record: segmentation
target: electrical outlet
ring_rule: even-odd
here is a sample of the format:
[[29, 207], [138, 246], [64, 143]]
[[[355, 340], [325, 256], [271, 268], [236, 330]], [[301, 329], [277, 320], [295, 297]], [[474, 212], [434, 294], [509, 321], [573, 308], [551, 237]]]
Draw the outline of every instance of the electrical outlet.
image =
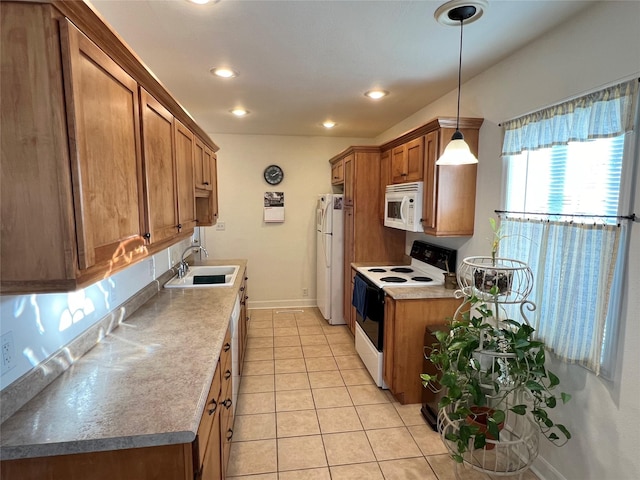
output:
[[219, 220], [216, 224], [216, 230], [219, 231], [224, 231], [226, 228], [225, 222], [220, 222]]
[[6, 334], [2, 335], [0, 343], [1, 347], [1, 374], [3, 375], [15, 366], [15, 348], [14, 346], [12, 332], [7, 332]]
[[304, 288], [303, 287], [302, 292], [303, 297], [308, 297], [309, 291], [308, 293], [308, 288]]

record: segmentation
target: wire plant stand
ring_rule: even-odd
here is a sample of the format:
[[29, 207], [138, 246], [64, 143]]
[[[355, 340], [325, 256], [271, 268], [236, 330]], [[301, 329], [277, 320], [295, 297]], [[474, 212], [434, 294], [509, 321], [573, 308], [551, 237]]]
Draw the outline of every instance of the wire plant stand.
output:
[[[526, 263], [513, 259], [485, 257], [466, 257], [458, 267], [457, 276], [459, 289], [455, 293], [456, 298], [466, 298], [454, 315], [454, 320], [460, 320], [464, 312], [469, 310], [469, 300], [474, 297], [494, 306], [492, 322], [497, 329], [503, 325], [500, 319], [502, 314], [506, 315], [503, 304], [519, 305], [519, 312], [523, 322], [529, 324], [526, 314], [535, 310], [535, 304], [527, 299], [533, 287], [533, 273]], [[469, 468], [496, 477], [517, 476], [521, 479], [538, 455], [540, 430], [530, 414], [519, 415], [508, 410], [511, 406], [525, 403], [530, 400], [523, 390], [505, 397], [498, 394], [489, 397], [488, 407], [492, 407], [492, 401], [507, 413], [499, 440], [487, 438], [485, 448], [474, 450], [474, 437], [469, 438], [469, 448], [463, 455], [463, 463], [455, 463], [455, 477], [460, 480], [462, 469]], [[482, 387], [488, 392], [492, 390], [493, 385], [508, 381], [508, 360], [515, 357], [514, 353], [484, 350], [481, 338], [479, 348], [474, 354], [480, 365], [484, 380]], [[465, 419], [452, 419], [449, 414], [457, 409], [455, 404], [439, 409], [437, 420], [437, 426], [443, 442], [451, 454], [457, 453], [456, 445], [445, 437], [450, 433], [457, 433]]]

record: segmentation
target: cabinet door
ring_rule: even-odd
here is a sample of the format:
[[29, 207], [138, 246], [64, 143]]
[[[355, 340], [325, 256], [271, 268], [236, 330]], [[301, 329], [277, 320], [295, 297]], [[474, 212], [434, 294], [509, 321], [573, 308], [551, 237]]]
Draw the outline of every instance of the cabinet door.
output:
[[218, 196], [217, 173], [217, 154], [210, 150], [210, 176], [211, 198], [211, 206], [213, 222], [211, 223], [213, 224], [217, 223], [218, 213], [219, 215]]
[[200, 480], [222, 480], [222, 452], [220, 440], [220, 420], [221, 416], [219, 411], [214, 414], [214, 417], [212, 427], [209, 433], [209, 437], [201, 468]]
[[195, 187], [201, 189], [205, 189], [204, 179], [205, 147], [204, 143], [194, 136], [194, 175]]
[[405, 181], [410, 182], [420, 181], [423, 179], [424, 163], [424, 137], [419, 137], [409, 142], [405, 145], [406, 151], [406, 177]]
[[394, 350], [395, 342], [394, 327], [396, 323], [395, 314], [395, 301], [390, 297], [385, 298], [384, 315], [384, 324], [383, 365], [383, 378], [392, 393], [396, 391], [394, 383]]
[[344, 204], [352, 206], [354, 203], [354, 163], [355, 155], [351, 154], [344, 158], [343, 166], [344, 170]]
[[212, 158], [215, 154], [210, 148], [205, 145], [204, 149], [202, 169], [202, 180], [203, 188], [209, 191], [213, 190], [212, 173], [213, 169], [212, 164]]
[[391, 150], [387, 150], [381, 153], [380, 162], [380, 193], [381, 191], [380, 199], [380, 203], [379, 212], [380, 220], [383, 225], [384, 222], [385, 200], [386, 186], [393, 183], [391, 179]]
[[248, 298], [247, 283], [248, 278], [245, 271], [245, 276], [240, 289], [240, 307], [239, 330], [239, 337], [238, 346], [239, 350], [238, 354], [239, 362], [238, 366], [239, 370], [238, 374], [241, 375], [242, 371], [246, 346], [246, 342], [248, 331], [248, 322], [249, 320], [247, 302]]
[[332, 185], [339, 185], [344, 183], [344, 169], [343, 160], [341, 160], [332, 165], [331, 169], [332, 181]]
[[177, 234], [178, 215], [177, 204], [176, 173], [174, 154], [173, 115], [147, 92], [141, 88], [140, 92], [142, 115], [143, 156], [146, 187], [147, 229], [150, 243], [160, 242]]
[[[352, 283], [352, 273], [351, 264], [354, 260], [354, 216], [352, 207], [346, 207], [344, 211], [344, 285], [349, 287]], [[352, 316], [352, 306], [351, 302], [352, 294], [352, 288], [344, 288], [344, 295], [343, 314], [346, 322], [353, 333], [355, 333], [355, 320]]]
[[62, 54], [70, 148], [79, 268], [84, 269], [103, 263], [130, 252], [143, 244], [144, 221], [143, 214], [143, 177], [140, 144], [138, 85], [132, 78], [72, 24], [64, 19], [61, 24]]
[[176, 119], [174, 122], [175, 127], [176, 163], [179, 219], [178, 226], [180, 232], [188, 232], [194, 229], [196, 222], [195, 195], [194, 182], [194, 164], [195, 138], [192, 132]]
[[436, 167], [435, 163], [438, 155], [438, 147], [439, 131], [429, 132], [425, 137], [425, 161], [424, 184], [423, 223], [424, 229], [434, 229], [436, 225], [436, 202], [437, 188]]
[[406, 170], [406, 154], [405, 145], [401, 145], [391, 150], [391, 177], [392, 183], [402, 183], [407, 181], [406, 178], [407, 175]]

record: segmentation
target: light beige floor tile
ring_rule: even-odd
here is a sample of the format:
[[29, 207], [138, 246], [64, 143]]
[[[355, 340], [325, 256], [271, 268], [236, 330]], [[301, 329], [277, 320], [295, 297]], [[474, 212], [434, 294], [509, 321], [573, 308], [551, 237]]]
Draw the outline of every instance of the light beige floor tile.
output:
[[327, 345], [327, 341], [325, 335], [321, 334], [304, 335], [300, 334], [300, 341], [302, 345]]
[[314, 326], [298, 326], [298, 331], [301, 336], [322, 335], [323, 339], [325, 339], [325, 343], [326, 343], [326, 339], [324, 336], [323, 329], [319, 326]]
[[388, 428], [376, 430], [367, 430], [365, 431], [377, 459], [379, 461], [422, 456], [422, 454], [406, 427], [401, 427], [397, 428]]
[[277, 316], [273, 321], [273, 326], [276, 328], [290, 328], [297, 327], [297, 324], [294, 317], [289, 316]]
[[266, 348], [273, 347], [273, 336], [268, 337], [249, 337], [247, 340], [247, 348]]
[[425, 456], [430, 455], [447, 454], [447, 449], [441, 439], [440, 434], [432, 430], [430, 426], [426, 425], [415, 425], [408, 427], [409, 431], [422, 452]]
[[367, 369], [350, 369], [348, 370], [342, 370], [341, 372], [345, 385], [376, 385]]
[[275, 374], [286, 373], [293, 373], [306, 372], [306, 366], [304, 358], [295, 358], [293, 359], [276, 359], [274, 363], [275, 365]]
[[285, 438], [278, 439], [278, 471], [299, 470], [327, 466], [327, 462], [323, 445], [322, 437], [318, 435], [308, 436]]
[[423, 426], [427, 424], [421, 412], [422, 404], [411, 404], [401, 405], [400, 403], [394, 402], [394, 406], [402, 419], [406, 426], [420, 425]]
[[296, 390], [276, 392], [276, 412], [286, 411], [305, 410], [314, 409], [314, 404], [311, 390]]
[[283, 374], [275, 374], [275, 391], [296, 390], [310, 389], [309, 379], [307, 373], [287, 373]]
[[239, 393], [256, 393], [271, 392], [275, 391], [274, 375], [268, 375], [244, 376], [241, 377], [239, 388]]
[[266, 328], [250, 328], [247, 334], [249, 338], [272, 337], [274, 336], [274, 329], [270, 327]]
[[273, 313], [271, 309], [250, 309], [249, 311], [250, 317], [254, 320], [264, 320], [269, 319], [269, 320], [273, 318]]
[[327, 340], [329, 344], [354, 344], [354, 337], [347, 333], [341, 334], [327, 333], [325, 330], [325, 335]]
[[352, 369], [358, 369], [365, 368], [364, 364], [358, 355], [339, 356], [335, 358], [335, 359], [339, 369], [341, 370]]
[[421, 457], [416, 458], [412, 458], [393, 460], [380, 462], [379, 466], [383, 473], [386, 480], [438, 480], [438, 479], [426, 460]]
[[305, 358], [306, 367], [308, 372], [325, 371], [329, 371], [338, 370], [337, 364], [333, 357], [311, 357], [309, 358]]
[[282, 359], [301, 358], [303, 357], [303, 353], [300, 346], [294, 346], [290, 347], [274, 347], [274, 359]]
[[285, 411], [277, 413], [277, 437], [280, 438], [298, 436], [304, 436], [320, 434], [319, 424], [315, 410], [303, 410], [299, 411]]
[[277, 460], [276, 439], [264, 440], [244, 442], [235, 442], [231, 444], [230, 454], [227, 472], [228, 476], [248, 475], [275, 472], [277, 471]]
[[322, 434], [335, 433], [364, 430], [355, 408], [351, 406], [352, 407], [342, 407], [322, 409], [315, 410], [320, 424]]
[[374, 385], [357, 385], [353, 386], [346, 386], [352, 399], [354, 405], [360, 405], [384, 403], [388, 403], [389, 401], [383, 390]]
[[310, 372], [308, 375], [311, 388], [316, 389], [323, 388], [345, 386], [341, 376], [339, 370], [334, 371], [330, 371]]
[[268, 474], [263, 474], [243, 476], [226, 477], [227, 480], [278, 480], [278, 473], [266, 473]]
[[328, 345], [310, 345], [304, 346], [302, 348], [305, 357], [329, 357], [333, 356], [332, 352]]
[[335, 357], [339, 356], [356, 355], [357, 353], [355, 349], [355, 346], [349, 343], [341, 343], [339, 344], [331, 344], [330, 347], [332, 352]]
[[364, 463], [334, 466], [330, 467], [332, 480], [384, 480], [380, 469], [377, 463], [373, 462], [369, 463]]
[[291, 336], [298, 335], [299, 333], [297, 328], [295, 327], [282, 327], [278, 326], [273, 328], [273, 335], [276, 337], [287, 336]]
[[247, 348], [245, 352], [245, 362], [250, 361], [273, 360], [273, 347], [267, 347], [265, 348]]
[[295, 319], [295, 314], [293, 311], [285, 309], [278, 309], [274, 310], [274, 316], [273, 314], [274, 321], [277, 319]]
[[364, 432], [348, 432], [346, 433], [323, 434], [323, 438], [328, 462], [330, 466], [376, 461], [370, 445]]
[[328, 325], [326, 324], [322, 326], [323, 331], [328, 335], [333, 334], [340, 334], [344, 333], [348, 334], [352, 336], [348, 326], [344, 325]]
[[303, 317], [305, 318], [300, 318], [296, 319], [296, 323], [298, 327], [298, 328], [311, 327], [320, 327], [320, 329], [322, 325], [321, 321], [315, 318], [309, 317]]
[[301, 346], [300, 338], [297, 334], [292, 336], [278, 336], [274, 337], [274, 347]]
[[260, 393], [254, 393], [238, 394], [238, 403], [236, 407], [236, 415], [247, 415], [263, 413], [270, 413], [275, 411], [275, 396], [274, 392], [264, 392]]
[[346, 387], [331, 387], [333, 388], [312, 389], [313, 397], [317, 409], [325, 408], [329, 408], [347, 406], [352, 406], [353, 403]]
[[263, 361], [253, 361], [245, 362], [243, 367], [242, 376], [263, 375], [267, 375], [274, 374], [274, 360], [265, 360]]
[[400, 427], [404, 426], [402, 420], [391, 403], [386, 403], [385, 404], [363, 405], [356, 406], [357, 413], [365, 430], [395, 427]]
[[[482, 473], [455, 463], [448, 454], [444, 455], [434, 455], [426, 457], [427, 460], [439, 480], [489, 480], [488, 476]], [[458, 476], [456, 476], [456, 468], [458, 472]]]
[[250, 321], [249, 326], [249, 330], [259, 329], [272, 328], [273, 328], [273, 323], [272, 319], [254, 319]]
[[311, 469], [282, 472], [279, 473], [279, 480], [332, 480], [329, 472], [329, 468], [324, 467], [322, 468], [317, 468]]
[[265, 414], [241, 415], [236, 415], [234, 419], [233, 432], [233, 442], [243, 441], [262, 440], [276, 438], [276, 418], [275, 413], [269, 413]]

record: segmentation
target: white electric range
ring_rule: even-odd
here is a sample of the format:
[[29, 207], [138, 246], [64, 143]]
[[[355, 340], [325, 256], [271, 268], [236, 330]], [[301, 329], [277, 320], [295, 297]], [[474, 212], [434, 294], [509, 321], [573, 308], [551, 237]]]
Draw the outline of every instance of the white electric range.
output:
[[410, 265], [394, 266], [374, 266], [358, 267], [354, 283], [354, 304], [357, 314], [355, 341], [356, 350], [378, 386], [387, 388], [382, 378], [383, 360], [385, 287], [401, 287], [406, 288], [444, 285], [444, 273], [455, 271], [457, 251], [420, 241], [414, 241], [410, 255], [412, 260]]

